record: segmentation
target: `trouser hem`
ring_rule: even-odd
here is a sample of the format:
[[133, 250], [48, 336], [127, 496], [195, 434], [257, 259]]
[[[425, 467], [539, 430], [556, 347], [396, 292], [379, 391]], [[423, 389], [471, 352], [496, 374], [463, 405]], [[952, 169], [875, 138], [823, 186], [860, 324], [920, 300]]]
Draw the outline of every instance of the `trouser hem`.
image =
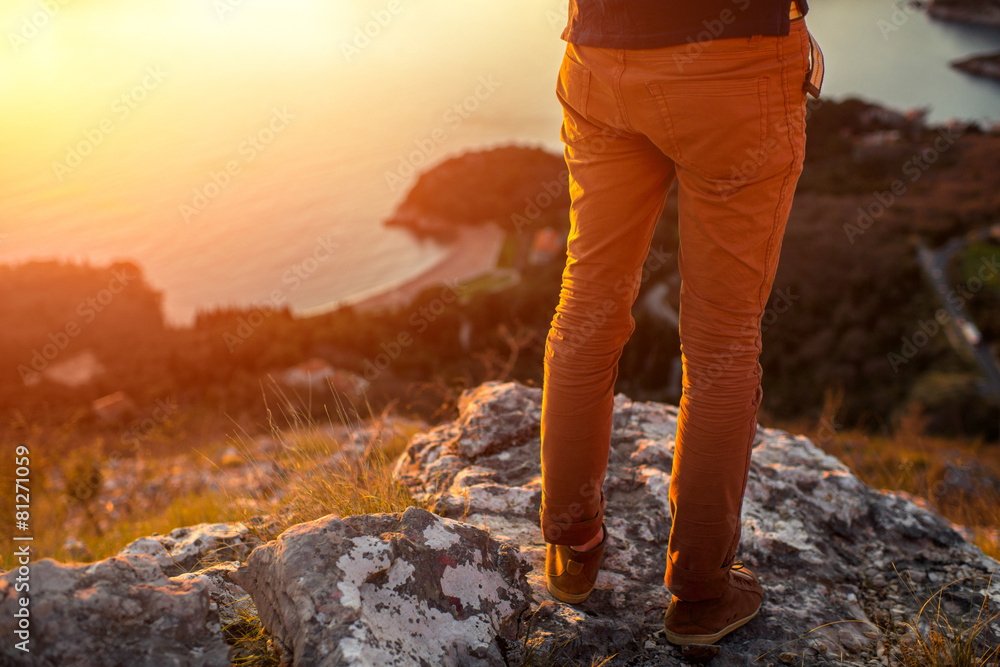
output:
[[664, 578], [666, 586], [675, 597], [687, 602], [694, 602], [722, 597], [725, 591], [729, 572], [731, 564], [714, 571], [697, 571], [687, 570], [676, 565], [668, 555], [666, 572]]
[[553, 519], [559, 514], [548, 511], [543, 501], [540, 511], [541, 526], [545, 543], [571, 546], [584, 544], [597, 534], [603, 523], [606, 500], [602, 492], [598, 511], [594, 517], [578, 522], [561, 522]]

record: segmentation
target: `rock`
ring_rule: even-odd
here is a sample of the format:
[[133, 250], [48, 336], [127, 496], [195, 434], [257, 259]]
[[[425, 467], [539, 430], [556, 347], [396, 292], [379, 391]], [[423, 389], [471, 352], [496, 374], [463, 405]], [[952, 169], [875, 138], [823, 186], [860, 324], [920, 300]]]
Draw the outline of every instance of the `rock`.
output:
[[1000, 80], [1000, 52], [980, 55], [957, 60], [950, 63], [952, 67], [976, 76]]
[[69, 557], [78, 561], [88, 561], [93, 560], [93, 555], [85, 544], [75, 536], [71, 535], [64, 540], [63, 548]]
[[931, 17], [942, 20], [985, 25], [1000, 26], [1000, 0], [928, 0], [928, 13]]
[[177, 581], [185, 581], [196, 578], [204, 580], [208, 588], [211, 600], [217, 605], [221, 625], [223, 629], [234, 623], [239, 624], [245, 616], [252, 618], [257, 616], [257, 611], [248, 593], [232, 580], [232, 575], [242, 564], [238, 561], [228, 561], [194, 572], [181, 574], [170, 579]]
[[278, 375], [279, 380], [290, 387], [322, 392], [331, 391], [347, 400], [353, 401], [362, 400], [366, 392], [370, 390], [371, 383], [363, 377], [342, 369], [335, 369], [325, 360], [318, 358], [313, 358], [287, 369]]
[[208, 586], [203, 580], [178, 581], [167, 578], [152, 556], [140, 554], [113, 557], [90, 564], [64, 564], [47, 558], [28, 564], [30, 653], [26, 654], [14, 647], [16, 623], [14, 613], [24, 592], [17, 592], [14, 587], [20, 572], [14, 569], [0, 576], [0, 633], [5, 638], [0, 658], [14, 664], [51, 667], [91, 667], [128, 665], [134, 667], [188, 666], [193, 667], [229, 667], [230, 650], [221, 637], [218, 612], [210, 598]]
[[137, 413], [137, 408], [133, 400], [122, 391], [117, 391], [113, 393], [97, 399], [92, 402], [92, 409], [94, 413], [100, 420], [110, 423], [120, 422]]
[[[471, 151], [445, 160], [420, 174], [416, 182], [385, 225], [405, 227], [419, 237], [429, 235], [441, 238], [453, 238], [456, 227], [496, 222], [507, 231], [522, 232], [520, 225], [530, 223], [532, 231], [547, 226], [561, 227], [570, 202], [567, 188], [565, 163], [561, 155], [533, 147], [510, 145], [478, 151]], [[525, 201], [536, 202], [543, 196], [549, 203], [541, 207], [541, 214], [528, 221], [523, 215]], [[553, 194], [551, 188], [554, 183], [563, 185]], [[477, 192], [477, 197], [464, 196], [468, 192]]]
[[515, 548], [492, 539], [487, 532], [473, 526], [440, 517], [421, 509], [411, 508], [404, 513], [363, 515], [344, 518], [329, 516], [294, 526], [256, 550], [231, 578], [252, 595], [264, 627], [294, 654], [294, 665], [506, 665], [505, 656], [518, 634], [518, 619], [527, 606], [528, 587], [523, 574], [527, 567]]
[[[521, 633], [522, 647], [508, 657], [511, 665], [528, 653], [542, 662], [582, 662], [616, 654], [615, 665], [678, 665], [687, 660], [681, 650], [662, 642], [662, 615], [671, 598], [662, 581], [670, 523], [668, 495], [678, 408], [616, 396], [608, 471], [605, 483], [609, 545], [595, 591], [585, 603], [574, 607], [553, 600], [544, 588], [544, 547], [538, 523], [540, 496], [540, 391], [513, 383], [487, 383], [464, 394], [458, 419], [413, 437], [394, 471], [417, 497], [432, 503], [443, 514], [486, 528], [497, 539], [518, 547], [533, 567], [527, 578], [532, 590], [530, 614]], [[993, 609], [1000, 607], [1000, 577], [988, 578], [1000, 565], [963, 539], [946, 520], [902, 497], [868, 488], [844, 465], [802, 436], [760, 427], [753, 454], [742, 515], [742, 537], [740, 558], [759, 575], [766, 594], [760, 615], [722, 641], [712, 665], [756, 665], [779, 662], [782, 651], [802, 656], [840, 656], [834, 664], [865, 664], [878, 648], [878, 630], [865, 609], [904, 608], [911, 620], [939, 586], [934, 573], [945, 572], [949, 582], [969, 573], [972, 577], [949, 586], [950, 596], [966, 613], [986, 597]], [[1000, 621], [994, 616], [985, 632], [984, 641], [1000, 641]], [[895, 572], [909, 571], [918, 597], [911, 596]]]
[[225, 448], [219, 456], [218, 465], [224, 468], [241, 466], [246, 463], [246, 457], [237, 450], [234, 446], [230, 445]]
[[119, 556], [134, 554], [147, 554], [152, 556], [168, 576], [173, 576], [215, 563], [233, 560], [244, 561], [254, 547], [261, 544], [261, 540], [254, 536], [244, 523], [226, 523], [212, 524], [204, 523], [193, 526], [173, 529], [167, 536], [157, 535], [136, 539], [118, 552]]
[[682, 653], [684, 660], [690, 663], [699, 664], [707, 663], [719, 655], [720, 645], [697, 645], [691, 644], [682, 646]]

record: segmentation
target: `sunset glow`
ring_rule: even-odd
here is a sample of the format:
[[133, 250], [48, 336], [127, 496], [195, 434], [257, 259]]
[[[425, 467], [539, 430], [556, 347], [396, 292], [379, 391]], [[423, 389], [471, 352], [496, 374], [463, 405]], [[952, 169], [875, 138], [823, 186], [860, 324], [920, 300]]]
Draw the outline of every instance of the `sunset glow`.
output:
[[[352, 239], [368, 251], [344, 253], [336, 270], [326, 266], [294, 300], [296, 308], [311, 309], [397, 280], [434, 262], [442, 250], [379, 226], [401, 196], [417, 170], [400, 167], [420, 139], [440, 125], [449, 135], [418, 160], [427, 164], [463, 147], [463, 137], [482, 132], [483, 117], [529, 118], [522, 136], [557, 142], [558, 109], [551, 99], [551, 84], [538, 88], [531, 108], [517, 102], [532, 83], [513, 76], [535, 58], [530, 51], [509, 56], [501, 42], [490, 43], [486, 35], [507, 23], [517, 25], [516, 14], [493, 7], [452, 6], [447, 13], [414, 12], [408, 5], [376, 1], [343, 3], [314, 0], [195, 0], [143, 3], [77, 0], [48, 15], [32, 1], [4, 7], [0, 23], [10, 30], [11, 49], [0, 50], [0, 94], [7, 101], [0, 136], [0, 225], [9, 236], [0, 253], [9, 260], [40, 256], [140, 259], [155, 284], [167, 287], [166, 310], [172, 321], [189, 321], [196, 305], [252, 302], [265, 296], [286, 265], [321, 232]], [[447, 109], [475, 92], [479, 76], [492, 76], [504, 85], [470, 124], [443, 119]], [[521, 29], [537, 42], [557, 31], [543, 13]], [[464, 61], [458, 54], [475, 48], [496, 54], [492, 58]], [[277, 112], [289, 120], [273, 138], [268, 126]], [[237, 257], [251, 260], [260, 267], [248, 275], [234, 265]], [[558, 39], [549, 42], [549, 68], [558, 64]]]
[[984, 666], [1000, 652], [1000, 284], [1000, 0], [769, 0], [0, 0], [0, 460], [0, 635], [0, 663], [266, 665], [315, 663], [648, 665], [743, 661], [950, 664], [959, 653]]

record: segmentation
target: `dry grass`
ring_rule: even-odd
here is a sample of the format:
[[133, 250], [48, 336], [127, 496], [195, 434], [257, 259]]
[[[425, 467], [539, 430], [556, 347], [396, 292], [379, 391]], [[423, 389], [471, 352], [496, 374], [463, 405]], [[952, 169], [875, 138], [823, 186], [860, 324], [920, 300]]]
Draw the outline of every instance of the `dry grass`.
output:
[[[278, 390], [281, 412], [280, 419], [268, 408], [268, 422], [271, 436], [277, 445], [276, 452], [262, 456], [245, 434], [236, 437], [234, 443], [246, 461], [274, 471], [274, 479], [259, 492], [230, 500], [233, 505], [263, 507], [278, 520], [278, 530], [331, 514], [339, 516], [384, 512], [398, 512], [412, 506], [426, 506], [411, 495], [408, 489], [393, 477], [392, 467], [416, 429], [408, 429], [401, 433], [388, 428], [385, 415], [370, 415], [363, 423], [353, 406], [342, 404], [338, 396], [336, 406], [338, 419], [329, 419], [327, 424], [320, 424], [308, 415], [310, 411], [296, 409], [292, 400]], [[332, 437], [328, 427], [338, 425], [344, 431], [341, 438]]]
[[[97, 560], [111, 555], [133, 539], [185, 525], [245, 520], [251, 515], [268, 513], [278, 520], [262, 538], [268, 539], [292, 525], [324, 516], [399, 511], [420, 503], [392, 476], [392, 465], [413, 432], [402, 433], [385, 428], [385, 415], [362, 419], [356, 408], [337, 399], [334, 412], [322, 424], [309, 417], [311, 406], [277, 391], [277, 410], [268, 409], [267, 425], [276, 447], [265, 456], [250, 435], [240, 431], [227, 442], [208, 443], [198, 458], [211, 461], [224, 447], [236, 446], [244, 463], [273, 472], [267, 483], [255, 491], [238, 495], [211, 488], [176, 496], [125, 521], [110, 522], [100, 496], [102, 443], [78, 450], [72, 457], [45, 460], [43, 442], [30, 442], [37, 477], [32, 480], [32, 525], [63, 526], [71, 516], [94, 515], [94, 522], [84, 518], [76, 535]], [[932, 509], [975, 532], [977, 544], [989, 555], [1000, 558], [1000, 492], [988, 482], [1000, 478], [1000, 451], [977, 441], [946, 440], [925, 436], [919, 413], [900, 419], [891, 435], [876, 436], [833, 428], [838, 402], [832, 395], [818, 424], [777, 424], [788, 431], [809, 433], [820, 447], [844, 461], [866, 484], [923, 498]], [[916, 619], [895, 624], [906, 631], [895, 634], [894, 653], [899, 665], [982, 667], [1000, 664], [997, 648], [982, 646], [982, 630], [998, 616], [984, 606], [963, 618], [950, 618], [942, 611], [940, 591], [927, 600]], [[228, 642], [234, 646], [234, 665], [276, 665], [278, 660], [259, 619], [243, 613], [240, 620], [223, 628]], [[67, 535], [59, 530], [35, 530], [33, 561], [45, 556], [71, 561], [63, 544]], [[60, 491], [59, 478], [81, 480], [98, 491], [91, 496]], [[528, 646], [525, 664], [557, 663], [563, 646], [556, 645], [555, 655], [540, 656]], [[0, 553], [0, 570], [14, 565], [12, 547]], [[977, 471], [967, 479], [953, 480], [955, 469]], [[14, 526], [2, 526], [11, 535]]]
[[796, 422], [779, 425], [781, 429], [809, 435], [817, 445], [843, 462], [865, 483], [875, 488], [907, 493], [925, 502], [929, 508], [972, 532], [976, 544], [989, 556], [1000, 559], [1000, 447], [977, 440], [949, 439], [927, 436], [924, 431], [925, 420], [919, 411], [913, 411], [896, 420], [892, 434], [872, 435], [856, 430], [840, 430], [834, 427], [840, 400], [836, 394], [828, 393], [824, 410], [817, 423]]
[[[73, 536], [89, 553], [85, 560], [108, 558], [134, 539], [198, 523], [236, 522], [258, 515], [270, 515], [275, 521], [254, 524], [259, 538], [268, 540], [292, 525], [331, 514], [342, 516], [367, 513], [404, 511], [408, 506], [423, 506], [393, 476], [391, 467], [417, 428], [391, 429], [385, 415], [362, 417], [354, 407], [335, 397], [335, 414], [321, 424], [312, 418], [311, 396], [304, 403], [273, 385], [280, 410], [267, 412], [268, 431], [277, 446], [265, 455], [253, 437], [242, 431], [230, 437], [228, 442], [209, 442], [186, 458], [158, 461], [146, 468], [149, 479], [135, 480], [137, 489], [170, 470], [204, 468], [206, 460], [222, 474], [224, 466], [265, 472], [264, 484], [234, 494], [221, 485], [198, 485], [196, 490], [132, 503], [118, 495], [117, 521], [112, 516], [113, 507], [108, 489], [112, 462], [102, 441], [97, 440], [60, 457], [43, 455], [52, 450], [42, 437], [27, 440], [32, 455], [31, 524], [35, 528], [32, 561], [48, 556], [64, 562], [75, 560], [64, 544], [67, 534], [63, 526], [74, 524]], [[233, 650], [233, 665], [279, 665], [275, 647], [256, 616], [241, 610], [239, 619], [222, 629]], [[0, 552], [0, 570], [16, 566], [13, 545]], [[242, 460], [222, 457], [223, 450], [236, 447]], [[14, 525], [2, 526], [11, 535]]]
[[[891, 614], [876, 614], [876, 622], [882, 631], [881, 644], [891, 665], [906, 667], [997, 667], [1000, 663], [1000, 650], [995, 643], [990, 627], [1000, 616], [1000, 612], [993, 610], [988, 597], [984, 594], [979, 605], [973, 604], [967, 612], [948, 611], [944, 608], [955, 603], [945, 599], [949, 588], [968, 579], [983, 579], [984, 590], [990, 590], [994, 575], [978, 575], [954, 580], [941, 587], [923, 601], [919, 610], [912, 619], [894, 619]], [[912, 597], [918, 601], [922, 598], [905, 578], [899, 577]]]
[[[797, 422], [776, 425], [787, 431], [808, 434], [817, 445], [843, 462], [865, 483], [876, 488], [909, 494], [932, 510], [971, 531], [975, 542], [987, 556], [1000, 559], [1000, 448], [977, 440], [944, 439], [925, 434], [926, 421], [917, 409], [895, 420], [891, 434], [871, 435], [854, 429], [840, 430], [835, 425], [841, 397], [828, 391], [822, 416], [815, 423]], [[890, 664], [905, 667], [1000, 667], [1000, 649], [991, 643], [989, 628], [1000, 616], [1000, 611], [991, 609], [988, 597], [964, 614], [948, 613], [943, 603], [945, 590], [962, 580], [954, 580], [923, 600], [919, 613], [911, 619], [880, 618], [881, 641]], [[911, 595], [919, 601], [921, 596], [903, 579]]]
[[246, 611], [241, 610], [237, 619], [222, 628], [223, 635], [227, 643], [232, 646], [231, 663], [234, 667], [277, 667], [281, 664], [280, 653], [273, 645], [270, 637], [264, 629], [257, 615]]
[[[37, 444], [31, 447], [33, 472], [30, 487], [30, 513], [32, 561], [48, 558], [66, 562], [99, 560], [113, 555], [134, 539], [158, 532], [164, 534], [176, 527], [208, 522], [214, 523], [240, 520], [240, 511], [226, 503], [226, 497], [219, 490], [203, 487], [174, 495], [163, 495], [149, 502], [140, 503], [118, 497], [114, 503], [107, 493], [107, 459], [101, 442], [97, 441], [60, 458], [33, 456], [44, 448]], [[14, 547], [8, 544], [0, 554], [0, 571], [14, 566]], [[14, 534], [14, 525], [1, 527], [8, 534]], [[147, 480], [136, 480], [138, 487]]]
[[997, 617], [997, 613], [987, 616], [985, 612], [985, 601], [974, 617], [963, 617], [952, 623], [937, 603], [927, 618], [921, 618], [932, 597], [927, 603], [913, 623], [904, 624], [913, 640], [901, 643], [899, 662], [906, 667], [995, 667], [1000, 664], [1000, 649], [995, 644], [991, 647], [983, 637], [984, 632]]
[[[780, 652], [795, 656], [794, 645], [809, 638], [811, 634], [828, 627], [846, 623], [870, 625], [874, 632], [865, 634], [876, 639], [878, 643], [877, 655], [885, 662], [878, 663], [896, 667], [1000, 667], [1000, 648], [996, 644], [991, 626], [1000, 618], [1000, 611], [994, 611], [985, 591], [990, 590], [994, 575], [980, 575], [956, 579], [942, 586], [927, 598], [923, 598], [909, 580], [895, 572], [910, 596], [921, 605], [916, 614], [910, 619], [897, 617], [888, 606], [866, 596], [865, 610], [871, 620], [843, 619], [817, 626], [800, 636], [786, 641], [757, 656], [755, 663]], [[971, 579], [981, 580], [984, 587], [972, 597], [981, 596], [983, 600], [963, 614], [956, 608], [956, 599], [946, 599], [948, 588]], [[801, 664], [807, 664], [807, 653], [803, 651], [799, 657]], [[849, 660], [850, 656], [841, 651], [839, 660]], [[790, 664], [797, 664], [794, 657]]]
[[[249, 463], [264, 464], [276, 473], [274, 481], [248, 496], [228, 498], [230, 506], [256, 509], [243, 512], [257, 514], [263, 509], [276, 520], [260, 538], [267, 540], [291, 526], [332, 514], [340, 516], [382, 512], [399, 512], [411, 506], [427, 507], [411, 495], [408, 489], [394, 478], [392, 471], [394, 461], [404, 449], [412, 432], [400, 433], [386, 429], [385, 418], [371, 416], [364, 425], [351, 405], [347, 406], [337, 399], [338, 421], [330, 420], [329, 426], [339, 423], [345, 430], [346, 438], [336, 440], [325, 427], [309, 417], [311, 409], [298, 409], [288, 396], [278, 390], [282, 425], [272, 410], [267, 410], [271, 437], [278, 446], [272, 454], [261, 457], [252, 441], [244, 434], [234, 439], [242, 455]], [[241, 612], [239, 619], [223, 628], [227, 642], [233, 647], [233, 665], [271, 667], [280, 664], [279, 653], [256, 615]]]
[[[309, 412], [279, 392], [284, 421], [268, 412], [271, 437], [281, 445], [273, 455], [262, 455], [245, 432], [232, 437], [230, 442], [206, 443], [202, 450], [171, 461], [153, 461], [142, 474], [147, 478], [131, 480], [135, 489], [142, 489], [168, 469], [202, 469], [228, 447], [237, 445], [244, 460], [229, 465], [246, 464], [267, 475], [262, 489], [238, 496], [215, 484], [196, 484], [194, 489], [179, 493], [165, 492], [140, 501], [125, 494], [113, 498], [108, 489], [112, 462], [104, 442], [99, 439], [60, 456], [52, 454], [51, 442], [26, 438], [32, 458], [31, 507], [32, 562], [47, 557], [66, 562], [77, 560], [92, 561], [112, 556], [133, 539], [200, 523], [237, 522], [256, 514], [273, 514], [278, 520], [270, 526], [279, 532], [294, 524], [330, 514], [345, 515], [375, 512], [400, 511], [418, 502], [392, 476], [392, 462], [400, 454], [412, 432], [389, 431], [382, 415], [363, 420], [352, 408], [337, 401], [337, 417], [327, 426], [301, 416]], [[14, 547], [9, 541], [0, 553], [0, 571], [15, 566]], [[0, 529], [15, 535], [12, 512], [0, 517]], [[341, 438], [331, 436], [333, 423], [340, 427]], [[78, 541], [76, 550], [66, 544], [68, 536]], [[273, 531], [261, 538], [274, 537]]]
[[520, 667], [607, 667], [618, 654], [614, 654], [606, 657], [602, 652], [591, 658], [589, 663], [583, 662], [567, 657], [571, 645], [578, 636], [573, 635], [558, 639], [543, 647], [544, 639], [539, 639], [525, 641], [525, 651], [521, 657]]

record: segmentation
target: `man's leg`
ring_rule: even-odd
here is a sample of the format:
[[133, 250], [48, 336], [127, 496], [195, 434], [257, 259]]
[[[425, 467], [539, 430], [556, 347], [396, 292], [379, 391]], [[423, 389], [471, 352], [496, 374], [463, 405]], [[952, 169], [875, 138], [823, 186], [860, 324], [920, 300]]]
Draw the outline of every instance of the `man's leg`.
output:
[[713, 68], [721, 70], [717, 82], [700, 79], [695, 92], [687, 81], [665, 81], [654, 89], [666, 118], [671, 123], [673, 148], [678, 152], [680, 268], [682, 280], [680, 300], [680, 335], [684, 372], [669, 498], [672, 518], [665, 582], [677, 599], [693, 602], [721, 597], [730, 585], [729, 571], [740, 539], [741, 511], [761, 395], [761, 318], [772, 287], [784, 231], [803, 160], [805, 96], [802, 89], [808, 62], [804, 22], [799, 22], [788, 37], [722, 41], [705, 46], [704, 59], [689, 66], [702, 77], [711, 77]]
[[558, 93], [565, 112], [562, 133], [570, 176], [571, 227], [559, 301], [546, 342], [541, 430], [543, 495], [541, 521], [545, 542], [561, 545], [582, 545], [599, 533], [603, 517], [602, 485], [608, 461], [614, 388], [619, 357], [635, 326], [630, 310], [640, 287], [642, 267], [648, 253], [652, 235], [674, 176], [673, 164], [646, 137], [620, 129], [617, 102], [610, 80], [621, 59], [621, 51], [578, 48], [569, 44], [560, 74]]

